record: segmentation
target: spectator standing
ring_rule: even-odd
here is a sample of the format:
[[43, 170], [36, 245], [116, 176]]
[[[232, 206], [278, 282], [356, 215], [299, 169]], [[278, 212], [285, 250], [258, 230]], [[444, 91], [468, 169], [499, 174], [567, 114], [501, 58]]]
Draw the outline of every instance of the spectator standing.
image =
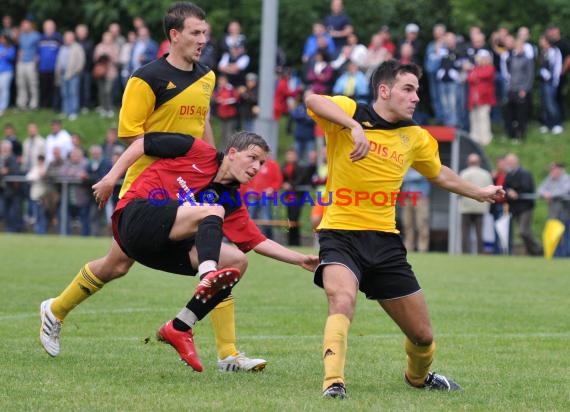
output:
[[467, 77], [468, 87], [468, 108], [470, 115], [470, 135], [471, 139], [484, 146], [488, 145], [492, 141], [491, 118], [491, 107], [496, 104], [495, 83], [495, 68], [494, 68], [491, 54], [485, 49], [480, 49], [475, 56], [475, 65], [469, 73]]
[[373, 35], [368, 46], [366, 58], [365, 63], [365, 72], [368, 80], [370, 79], [373, 73], [378, 66], [385, 61], [391, 59], [393, 56], [391, 52], [387, 49], [383, 39], [383, 30]]
[[451, 32], [447, 32], [445, 36], [445, 53], [441, 60], [440, 68], [436, 72], [437, 83], [443, 118], [443, 124], [452, 127], [457, 127], [459, 124], [459, 106], [463, 103], [459, 94], [463, 92], [464, 86], [462, 79], [462, 74], [463, 56], [457, 46], [457, 38], [455, 33]]
[[[273, 220], [273, 208], [277, 205], [277, 201], [273, 201], [272, 198], [279, 199], [279, 190], [283, 182], [283, 176], [279, 164], [270, 156], [268, 156], [265, 163], [261, 166], [258, 172], [250, 182], [241, 186], [241, 192], [248, 209], [249, 214], [252, 219], [261, 219], [267, 222]], [[271, 224], [267, 225], [259, 225], [266, 238], [273, 239], [273, 230]]]
[[278, 67], [277, 70], [278, 78], [274, 98], [274, 120], [278, 121], [283, 115], [289, 115], [289, 101], [296, 97], [301, 91], [300, 85], [293, 82], [294, 76], [290, 67]]
[[[353, 34], [353, 28], [350, 17], [345, 13], [343, 0], [331, 0], [330, 8], [331, 12], [325, 17], [323, 21], [328, 33], [334, 41], [336, 51], [339, 52], [347, 44], [347, 40], [350, 35]], [[331, 58], [336, 57], [331, 54]]]
[[39, 156], [44, 156], [45, 161], [46, 147], [46, 139], [41, 136], [37, 125], [34, 121], [27, 124], [27, 136], [24, 140], [22, 146], [22, 171], [27, 172], [36, 166]]
[[245, 84], [245, 76], [250, 63], [250, 56], [246, 53], [245, 44], [241, 43], [233, 43], [228, 52], [224, 52], [218, 64], [218, 73], [226, 75], [229, 82], [236, 88]]
[[560, 28], [554, 24], [548, 27], [546, 34], [551, 44], [560, 50], [562, 57], [562, 65], [559, 85], [557, 89], [557, 94], [556, 96], [558, 104], [561, 110], [561, 119], [565, 118], [563, 111], [564, 107], [564, 94], [565, 86], [570, 70], [570, 42], [568, 39], [561, 36]]
[[32, 21], [28, 18], [24, 18], [21, 23], [18, 39], [18, 56], [16, 66], [17, 107], [22, 110], [29, 109], [34, 110], [38, 108], [39, 102], [39, 81], [37, 68], [38, 46], [42, 35], [35, 29]]
[[205, 37], [206, 35], [206, 43], [202, 48], [202, 52], [200, 58], [200, 62], [205, 65], [212, 69], [217, 68], [218, 56], [218, 48], [215, 41], [212, 36], [210, 23], [207, 23], [206, 28]]
[[43, 33], [38, 45], [38, 66], [40, 90], [40, 106], [44, 108], [49, 108], [57, 110], [59, 100], [56, 94], [56, 82], [55, 78], [56, 66], [56, 62], [59, 50], [62, 45], [62, 36], [57, 30], [56, 24], [53, 20], [49, 19], [44, 21], [43, 26]]
[[320, 22], [315, 22], [313, 25], [312, 34], [307, 37], [304, 45], [302, 57], [302, 64], [307, 65], [313, 58], [319, 49], [327, 53], [328, 56], [336, 56], [336, 49], [335, 42], [327, 31], [325, 25]]
[[565, 172], [564, 164], [560, 163], [551, 163], [549, 175], [542, 181], [537, 190], [537, 194], [548, 202], [548, 219], [559, 219], [565, 225], [565, 231], [553, 256], [560, 257], [570, 257], [570, 176]]
[[16, 134], [16, 129], [12, 123], [5, 123], [3, 132], [4, 134], [4, 139], [10, 143], [12, 147], [12, 153], [15, 157], [19, 163], [20, 163], [23, 150], [22, 145], [19, 140]]
[[504, 184], [505, 189], [510, 211], [512, 215], [512, 220], [518, 222], [518, 227], [519, 233], [524, 243], [526, 251], [529, 255], [535, 256], [539, 256], [543, 254], [542, 246], [536, 240], [532, 232], [532, 227], [533, 213], [535, 206], [534, 196], [535, 192], [534, 180], [532, 174], [527, 170], [520, 166], [520, 162], [517, 155], [511, 153], [505, 156], [505, 166], [507, 173]]
[[239, 98], [238, 109], [240, 116], [242, 130], [253, 131], [255, 118], [256, 118], [260, 111], [258, 104], [258, 76], [254, 73], [248, 73], [245, 78], [245, 85], [238, 88], [239, 92]]
[[56, 82], [60, 87], [60, 91], [62, 103], [62, 114], [72, 121], [76, 120], [80, 109], [80, 83], [81, 77], [85, 64], [85, 54], [82, 47], [76, 42], [74, 31], [65, 31], [63, 39], [63, 44], [57, 57], [56, 68]]
[[5, 227], [8, 232], [22, 232], [24, 227], [23, 214], [24, 188], [24, 183], [20, 182], [5, 181], [5, 176], [14, 176], [21, 175], [21, 170], [16, 156], [13, 154], [12, 145], [8, 140], [1, 140], [0, 145], [0, 196], [3, 196], [4, 211]]
[[[87, 182], [89, 187], [96, 183], [112, 169], [112, 162], [110, 158], [105, 158], [103, 155], [103, 148], [99, 145], [91, 145], [89, 148], [89, 156], [87, 160], [86, 173], [87, 171]], [[110, 226], [114, 203], [110, 202], [102, 209], [93, 204], [94, 202], [91, 196], [90, 199], [90, 221], [93, 235], [107, 235]]]
[[440, 96], [440, 90], [439, 81], [437, 74], [441, 66], [442, 60], [448, 53], [445, 41], [446, 37], [446, 26], [442, 24], [435, 24], [432, 30], [433, 39], [428, 44], [426, 48], [425, 55], [424, 67], [427, 77], [431, 107], [437, 124], [444, 124], [445, 117]]
[[540, 89], [541, 93], [541, 104], [542, 118], [544, 125], [540, 127], [540, 133], [549, 133], [556, 135], [563, 133], [561, 110], [557, 96], [562, 70], [562, 55], [559, 49], [552, 45], [550, 41], [546, 35], [542, 35], [539, 40], [539, 44], [541, 49], [539, 72], [539, 76], [541, 81]]
[[[470, 254], [475, 250], [476, 254], [483, 254], [483, 218], [489, 211], [489, 203], [482, 203], [470, 198], [462, 196], [459, 200], [459, 208], [461, 216], [462, 250], [463, 254]], [[491, 174], [486, 170], [481, 167], [481, 160], [479, 155], [472, 153], [467, 157], [467, 168], [460, 172], [460, 177], [478, 187], [484, 187], [493, 184], [493, 179]], [[472, 243], [472, 230], [474, 230], [475, 236], [475, 244]]]
[[34, 162], [34, 164], [26, 174], [26, 179], [29, 183], [30, 188], [28, 200], [30, 204], [31, 213], [34, 232], [41, 235], [46, 234], [48, 229], [48, 219], [44, 205], [46, 197], [50, 189], [47, 179], [47, 166], [44, 155], [38, 155]]
[[306, 77], [306, 81], [310, 89], [317, 94], [328, 94], [332, 88], [334, 75], [334, 71], [325, 54], [321, 51], [317, 51], [314, 56], [314, 59], [309, 63]]
[[531, 105], [531, 93], [535, 75], [534, 60], [529, 58], [524, 49], [524, 40], [520, 39], [516, 39], [514, 43], [514, 49], [511, 51], [506, 51], [505, 65], [508, 74], [507, 81], [507, 101], [505, 117], [507, 134], [511, 139], [524, 140], [527, 128]]
[[232, 47], [236, 45], [241, 45], [245, 47], [247, 40], [246, 36], [242, 33], [240, 21], [236, 20], [231, 20], [227, 25], [225, 34], [221, 41], [220, 48], [220, 53], [224, 53], [229, 52]]
[[1, 23], [2, 25], [0, 29], [0, 33], [6, 35], [11, 41], [15, 41], [17, 33], [17, 28], [15, 28], [13, 24], [13, 20], [12, 16], [8, 14], [4, 14], [2, 17]]
[[[417, 64], [422, 65], [422, 44], [419, 38], [419, 33], [420, 29], [418, 25], [414, 23], [410, 23], [405, 26], [405, 34], [404, 38], [399, 44], [398, 50], [401, 52], [403, 44], [408, 44], [412, 48], [411, 57], [411, 61]], [[401, 59], [400, 53], [397, 57]]]
[[357, 65], [358, 69], [362, 70], [366, 70], [367, 66], [368, 49], [363, 44], [359, 43], [358, 37], [354, 32], [347, 37], [347, 43], [342, 47], [338, 56], [331, 63], [331, 65], [337, 74], [340, 75], [345, 72], [348, 65], [351, 62]]
[[112, 118], [114, 116], [113, 93], [114, 84], [117, 84], [119, 60], [120, 51], [118, 45], [114, 41], [110, 32], [103, 33], [101, 42], [96, 45], [93, 54], [93, 58], [99, 65], [103, 65], [107, 69], [95, 78], [97, 86], [98, 98], [98, 108], [99, 112], [102, 117]]
[[335, 82], [332, 90], [334, 95], [344, 95], [353, 99], [359, 103], [364, 103], [368, 102], [369, 94], [369, 83], [364, 73], [360, 71], [357, 64], [351, 61], [349, 61], [346, 67], [346, 71], [339, 76]]
[[217, 86], [213, 94], [213, 98], [216, 105], [216, 115], [219, 119], [221, 123], [221, 130], [220, 135], [222, 142], [221, 147], [225, 147], [225, 144], [236, 129], [238, 124], [238, 106], [239, 92], [229, 81], [227, 75], [222, 74], [217, 77]]
[[111, 127], [106, 130], [105, 138], [101, 145], [103, 152], [103, 157], [109, 160], [112, 160], [117, 148], [124, 149], [124, 146], [119, 142], [118, 137], [118, 132], [116, 127]]
[[287, 205], [287, 218], [289, 222], [287, 241], [289, 246], [301, 246], [300, 218], [303, 204], [301, 201], [305, 193], [304, 187], [311, 183], [310, 177], [308, 181], [307, 176], [312, 176], [314, 173], [307, 174], [308, 170], [299, 162], [299, 158], [295, 149], [288, 149], [285, 154], [285, 159], [282, 165], [282, 173], [283, 179], [282, 190], [288, 193], [284, 199]]
[[53, 119], [51, 123], [51, 133], [46, 136], [46, 163], [49, 165], [54, 158], [53, 152], [55, 147], [59, 148], [61, 157], [66, 160], [73, 147], [71, 136], [67, 130], [63, 129], [62, 125], [61, 120], [57, 119]]
[[[496, 159], [496, 165], [492, 174], [494, 186], [495, 185], [504, 187], [504, 184], [507, 174], [505, 162], [505, 156], [498, 156]], [[504, 215], [508, 213], [508, 205], [505, 197], [500, 199], [497, 199], [495, 203], [491, 204], [490, 208], [490, 212], [495, 222]], [[495, 241], [493, 249], [493, 254], [501, 254], [505, 253], [505, 249], [510, 250], [512, 243], [512, 237], [510, 232], [509, 234], [508, 245], [504, 248], [501, 244], [496, 228], [495, 229]]]
[[69, 189], [68, 205], [63, 207], [68, 207], [68, 219], [66, 233], [71, 234], [72, 224], [74, 220], [79, 220], [80, 226], [80, 234], [83, 236], [89, 236], [91, 232], [90, 212], [91, 200], [91, 192], [88, 184], [87, 161], [81, 148], [75, 146], [59, 171], [59, 178], [70, 180]]
[[417, 251], [422, 252], [429, 252], [430, 234], [430, 203], [431, 185], [427, 179], [413, 168], [410, 168], [404, 177], [403, 183], [401, 191], [407, 194], [406, 198], [402, 207], [402, 221], [404, 232], [404, 245], [409, 252]]
[[308, 115], [306, 105], [304, 99], [313, 92], [309, 89], [302, 94], [296, 97], [296, 106], [290, 110], [290, 117], [294, 124], [294, 146], [297, 157], [302, 162], [307, 162], [309, 153], [315, 150], [315, 121]]
[[[123, 91], [130, 76], [131, 72], [130, 65], [131, 57], [134, 45], [136, 41], [136, 33], [133, 31], [129, 31], [127, 35], [127, 39], [124, 43], [119, 46], [119, 62], [120, 78], [120, 90]], [[116, 41], [115, 39], [115, 44], [120, 44]]]
[[16, 49], [11, 40], [6, 34], [0, 32], [0, 117], [3, 116], [10, 103], [12, 82], [14, 77], [14, 65], [16, 57]]
[[75, 26], [75, 33], [78, 44], [83, 48], [85, 59], [85, 64], [80, 76], [80, 102], [81, 112], [88, 112], [92, 107], [93, 102], [92, 99], [92, 74], [94, 63], [94, 43], [90, 36], [89, 28], [87, 24], [82, 23]]
[[142, 66], [156, 59], [158, 49], [158, 45], [151, 37], [148, 27], [142, 26], [137, 31], [137, 38], [133, 46], [129, 64], [129, 70], [131, 74], [133, 72]]

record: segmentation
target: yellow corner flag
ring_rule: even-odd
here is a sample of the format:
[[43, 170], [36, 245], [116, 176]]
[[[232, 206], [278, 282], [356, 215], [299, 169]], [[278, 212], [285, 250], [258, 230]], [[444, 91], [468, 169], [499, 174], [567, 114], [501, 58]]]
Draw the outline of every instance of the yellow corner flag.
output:
[[565, 230], [565, 226], [560, 220], [556, 219], [547, 219], [542, 235], [544, 253], [544, 257], [548, 259], [552, 259], [557, 246]]

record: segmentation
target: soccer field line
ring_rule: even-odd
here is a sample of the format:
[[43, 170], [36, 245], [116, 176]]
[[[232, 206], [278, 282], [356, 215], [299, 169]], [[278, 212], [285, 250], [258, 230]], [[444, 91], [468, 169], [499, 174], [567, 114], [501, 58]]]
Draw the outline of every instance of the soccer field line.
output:
[[[566, 339], [570, 338], [570, 333], [546, 333], [533, 333], [507, 334], [503, 335], [499, 334], [440, 334], [439, 338], [469, 338], [496, 337], [500, 336], [503, 339], [521, 339], [536, 338], [559, 339]], [[253, 341], [293, 341], [297, 343], [304, 342], [311, 342], [320, 343], [322, 340], [322, 335], [253, 335], [239, 334], [239, 341], [243, 342], [248, 340]], [[147, 339], [143, 335], [115, 336], [111, 338], [107, 336], [72, 336], [66, 336], [66, 340], [113, 341], [135, 341]], [[402, 339], [402, 334], [387, 334], [385, 335], [370, 335], [350, 337], [348, 339], [353, 341], [365, 339], [386, 340]], [[199, 330], [194, 337], [200, 336]]]
[[[438, 333], [436, 338], [466, 338], [489, 337], [499, 337], [503, 339], [547, 338], [570, 338], [570, 331], [568, 332], [546, 332], [496, 333]], [[75, 319], [84, 316], [118, 314], [141, 313], [149, 312], [158, 313], [157, 311], [147, 308], [121, 308], [102, 311], [100, 310], [82, 310], [74, 314]], [[322, 339], [322, 334], [310, 335], [248, 335], [239, 333], [240, 339], [263, 340], [305, 340]], [[10, 314], [0, 314], [0, 322], [9, 321], [20, 320], [39, 317], [39, 311], [37, 312], [25, 312]], [[393, 339], [402, 338], [403, 335], [399, 333], [377, 334], [370, 334], [362, 335], [356, 333], [350, 336], [350, 339]], [[138, 336], [128, 337], [121, 337], [124, 339], [136, 339], [141, 338]], [[89, 339], [98, 339], [92, 337]]]

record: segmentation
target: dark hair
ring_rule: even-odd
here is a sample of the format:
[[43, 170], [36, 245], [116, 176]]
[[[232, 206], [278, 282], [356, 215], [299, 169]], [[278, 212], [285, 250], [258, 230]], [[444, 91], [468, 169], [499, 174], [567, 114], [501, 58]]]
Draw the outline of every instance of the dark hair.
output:
[[173, 29], [180, 31], [184, 28], [184, 21], [189, 17], [195, 17], [201, 20], [205, 20], [205, 12], [198, 6], [190, 2], [180, 2], [178, 3], [174, 3], [168, 10], [163, 20], [163, 27], [166, 37], [170, 42], [170, 30]]
[[232, 134], [229, 138], [224, 152], [226, 154], [229, 152], [230, 148], [234, 148], [238, 151], [242, 151], [246, 150], [252, 146], [259, 146], [264, 152], [268, 153], [270, 152], [270, 148], [266, 141], [259, 135], [255, 133], [246, 131], [243, 131]]
[[384, 62], [378, 66], [378, 67], [371, 76], [371, 82], [374, 92], [374, 100], [376, 100], [378, 96], [378, 88], [380, 84], [386, 84], [391, 87], [395, 82], [397, 76], [402, 74], [409, 73], [415, 75], [419, 80], [422, 75], [422, 71], [420, 67], [414, 63], [406, 64], [402, 64], [393, 59]]

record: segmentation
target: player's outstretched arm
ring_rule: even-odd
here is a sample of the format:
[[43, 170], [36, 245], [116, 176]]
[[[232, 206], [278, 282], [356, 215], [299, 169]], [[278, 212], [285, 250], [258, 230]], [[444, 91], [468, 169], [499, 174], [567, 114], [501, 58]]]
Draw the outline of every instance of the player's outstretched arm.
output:
[[287, 248], [272, 240], [266, 239], [253, 248], [254, 251], [264, 256], [272, 258], [283, 262], [297, 265], [302, 267], [309, 271], [314, 272], [319, 263], [319, 256], [302, 254]]
[[138, 138], [131, 143], [119, 158], [110, 171], [98, 182], [92, 186], [94, 197], [100, 208], [103, 207], [111, 195], [117, 182], [125, 173], [130, 166], [140, 157], [144, 154], [144, 140], [142, 136]]
[[448, 191], [483, 202], [494, 203], [505, 196], [505, 192], [501, 186], [490, 185], [482, 188], [474, 185], [462, 178], [446, 166], [442, 166], [439, 175], [434, 178], [429, 179], [430, 182]]

